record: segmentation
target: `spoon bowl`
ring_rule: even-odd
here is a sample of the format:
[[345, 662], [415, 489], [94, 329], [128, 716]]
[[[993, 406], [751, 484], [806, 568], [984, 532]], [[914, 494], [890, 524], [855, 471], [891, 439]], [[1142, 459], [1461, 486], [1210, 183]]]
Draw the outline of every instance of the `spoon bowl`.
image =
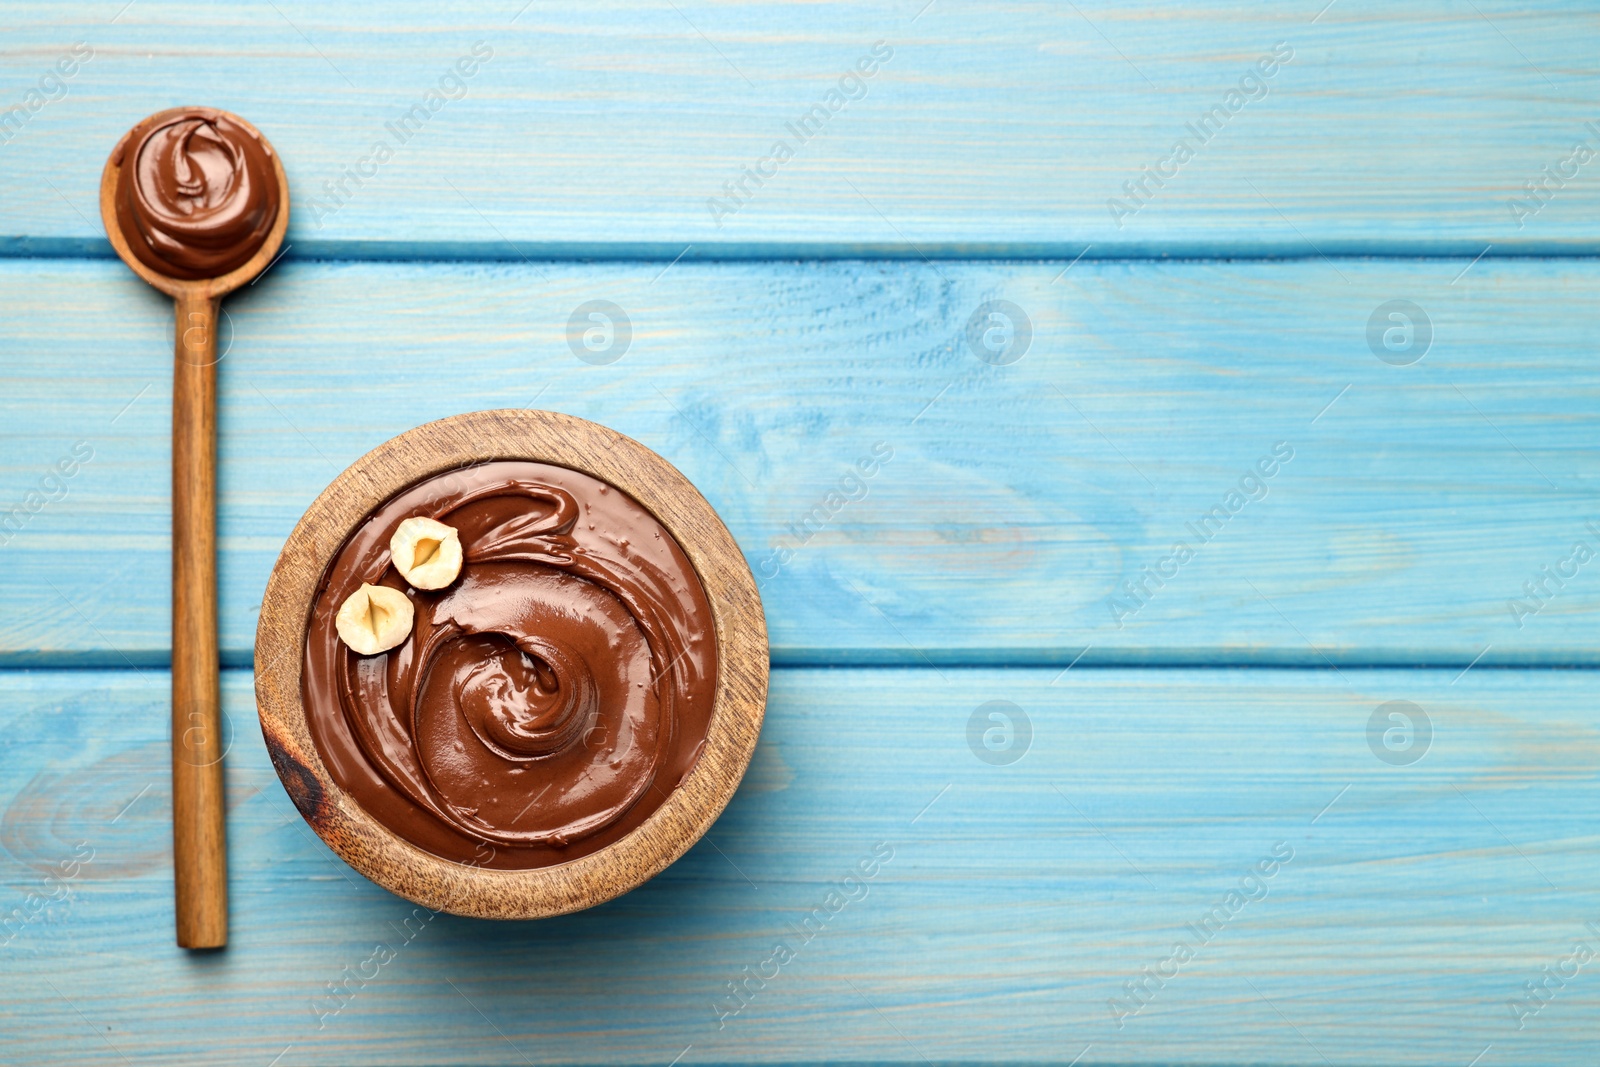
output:
[[[254, 280], [277, 255], [282, 245], [289, 219], [289, 185], [281, 160], [268, 141], [253, 125], [232, 113], [216, 109], [184, 107], [170, 109], [151, 115], [125, 134], [109, 157], [102, 174], [100, 201], [102, 219], [110, 242], [119, 257], [146, 282], [160, 291], [176, 298], [181, 296], [218, 298]], [[124, 155], [144, 131], [172, 123], [176, 119], [195, 115], [216, 116], [244, 130], [266, 150], [278, 194], [276, 218], [256, 251], [243, 265], [212, 278], [190, 279], [162, 273], [148, 264], [136, 254], [119, 217], [116, 198], [122, 187], [122, 173], [128, 162]]]

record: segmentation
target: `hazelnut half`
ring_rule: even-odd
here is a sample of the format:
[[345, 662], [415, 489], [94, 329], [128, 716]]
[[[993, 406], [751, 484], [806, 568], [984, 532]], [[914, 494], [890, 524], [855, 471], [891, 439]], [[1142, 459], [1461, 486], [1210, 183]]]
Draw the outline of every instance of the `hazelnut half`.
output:
[[404, 519], [390, 539], [391, 558], [398, 571], [415, 588], [427, 590], [442, 589], [455, 580], [461, 570], [463, 555], [457, 529], [430, 518], [418, 516]]
[[336, 615], [335, 622], [338, 634], [345, 644], [358, 654], [371, 655], [387, 651], [403, 643], [413, 629], [414, 609], [408, 596], [400, 590], [365, 583], [343, 602]]

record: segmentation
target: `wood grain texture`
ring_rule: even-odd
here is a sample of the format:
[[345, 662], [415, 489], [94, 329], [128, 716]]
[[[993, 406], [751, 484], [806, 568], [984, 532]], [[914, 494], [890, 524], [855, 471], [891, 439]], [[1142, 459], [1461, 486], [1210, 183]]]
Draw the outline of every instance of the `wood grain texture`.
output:
[[[1555, 582], [1594, 523], [1596, 274], [1600, 254], [1600, 161], [1557, 181], [1578, 142], [1600, 145], [1594, 3], [1054, 4], [715, 2], [465, 5], [110, 3], [70, 12], [33, 1], [0, 3], [0, 108], [20, 101], [76, 39], [95, 52], [55, 98], [0, 140], [1, 442], [0, 665], [94, 665], [82, 671], [0, 670], [0, 926], [6, 1058], [34, 1064], [137, 1063], [952, 1062], [1588, 1065], [1597, 1061], [1592, 963], [1518, 1026], [1510, 1007], [1600, 925], [1594, 671], [1490, 669], [1492, 664], [1594, 664], [1595, 563]], [[294, 813], [256, 736], [248, 673], [224, 671], [235, 928], [228, 954], [189, 960], [170, 945], [165, 306], [106, 263], [16, 256], [110, 256], [91, 218], [97, 167], [122, 129], [155, 108], [197, 101], [257, 120], [321, 210], [298, 213], [285, 260], [229, 305], [220, 383], [221, 655], [245, 666], [270, 564], [304, 507], [356, 456], [410, 426], [466, 410], [532, 404], [594, 419], [643, 441], [679, 467], [721, 513], [761, 582], [778, 664], [879, 664], [877, 669], [777, 669], [764, 737], [738, 796], [703, 841], [653, 882], [593, 911], [517, 927], [421, 913], [346, 869]], [[1120, 628], [1107, 605], [1281, 440], [1295, 458]], [[895, 50], [878, 74], [719, 226], [707, 207], [880, 39]], [[1107, 208], [1281, 40], [1295, 57], [1119, 229]], [[1296, 850], [1268, 886], [1118, 1028], [1109, 1007], [1281, 842]], [[350, 169], [481, 39], [494, 56], [357, 186]], [[966, 342], [968, 319], [991, 299], [1019, 305], [1035, 329], [1029, 353], [1010, 367], [982, 364]], [[1420, 363], [1391, 367], [1367, 347], [1368, 318], [1400, 298], [1424, 307], [1435, 337]], [[1426, 707], [1433, 743], [1416, 765], [1386, 765], [1367, 744], [1369, 716], [1391, 699]], [[608, 368], [575, 359], [566, 323], [595, 298], [626, 308], [633, 347]], [[974, 711], [1011, 700], [1032, 720], [1031, 751], [1008, 767], [981, 762], [967, 740]], [[859, 500], [830, 504], [851, 464], [882, 442], [894, 452]], [[821, 914], [824, 927], [769, 979], [774, 942]], [[882, 843], [893, 850], [857, 901], [831, 899]], [[820, 506], [827, 519], [801, 542], [793, 530]], [[1536, 614], [1508, 610], [1541, 581]]]
[[[248, 663], [261, 591], [282, 542], [309, 502], [354, 458], [405, 428], [461, 411], [530, 404], [594, 419], [644, 442], [684, 472], [727, 522], [762, 586], [776, 662], [1068, 663], [1088, 646], [1084, 662], [1470, 663], [1596, 663], [1591, 614], [1600, 604], [1595, 563], [1546, 591], [1542, 610], [1519, 617], [1507, 607], [1584, 540], [1595, 513], [1600, 261], [1466, 261], [1078, 264], [1058, 281], [1065, 264], [942, 264], [500, 265], [283, 263], [229, 303], [220, 371], [221, 627], [225, 663]], [[22, 505], [54, 462], [83, 440], [95, 455], [0, 548], [6, 603], [0, 642], [12, 662], [162, 665], [167, 657], [166, 306], [113, 264], [34, 261], [0, 264], [0, 295], [18, 311], [7, 323], [7, 388], [0, 396], [5, 507]], [[1367, 348], [1368, 318], [1395, 297], [1417, 301], [1432, 319], [1432, 350], [1413, 366], [1390, 366]], [[595, 367], [574, 357], [566, 334], [573, 309], [592, 298], [617, 301], [632, 320], [632, 346], [616, 364]], [[979, 304], [1013, 300], [1033, 322], [1031, 350], [1011, 367], [975, 358], [965, 328]], [[1282, 440], [1295, 457], [1204, 547], [1186, 532]], [[1197, 555], [1136, 613], [1116, 620], [1108, 604], [1183, 538]], [[853, 464], [881, 444], [893, 453], [872, 478], [851, 480]]]
[[203, 949], [222, 947], [227, 941], [227, 874], [220, 709], [216, 547], [216, 331], [220, 302], [214, 297], [184, 295], [175, 300], [176, 331], [172, 423], [172, 667], [172, 736], [173, 818], [177, 940], [181, 947]]
[[[779, 2], [775, 0], [436, 5], [290, 2], [246, 8], [198, 3], [111, 3], [68, 14], [37, 0], [0, 8], [7, 107], [16, 103], [77, 39], [94, 49], [58, 98], [40, 106], [0, 148], [0, 233], [8, 250], [101, 251], [105, 243], [88, 218], [100, 161], [128, 124], [159, 107], [203, 101], [251, 117], [283, 152], [294, 185], [327, 208], [298, 215], [288, 240], [295, 255], [679, 255], [769, 255], [871, 250], [883, 255], [1020, 253], [1161, 255], [1396, 251], [1463, 254], [1600, 249], [1600, 190], [1588, 167], [1562, 166], [1579, 140], [1599, 149], [1595, 39], [1600, 16], [1593, 4], [1339, 1], [1283, 5], [1139, 3]], [[1295, 56], [1167, 181], [1119, 229], [1107, 203], [1145, 175], [1281, 41]], [[787, 131], [881, 40], [894, 56], [805, 143]], [[445, 98], [403, 140], [391, 131], [480, 40], [493, 55]], [[795, 154], [759, 185], [744, 177], [785, 137]], [[706, 202], [744, 178], [744, 206], [716, 221]], [[1535, 202], [1524, 189], [1549, 167], [1572, 175]], [[1515, 197], [1540, 207], [1520, 221], [1507, 204]], [[393, 158], [373, 162], [380, 141]]]
[[[728, 803], [744, 774], [759, 737], [768, 685], [766, 630], [759, 593], [733, 538], [702, 496], [658, 454], [598, 424], [546, 411], [501, 410], [469, 413], [415, 427], [357, 459], [312, 503], [289, 537], [265, 589], [256, 642], [256, 691], [262, 729], [280, 777], [308, 824], [344, 859], [375, 882], [425, 907], [478, 918], [534, 919], [574, 912], [613, 899], [659, 874], [702, 837]], [[312, 609], [329, 568], [346, 541], [379, 507], [422, 479], [493, 460], [525, 459], [580, 471], [626, 493], [651, 513], [687, 556], [705, 591], [715, 632], [717, 668], [710, 723], [692, 770], [649, 817], [626, 836], [590, 854], [552, 867], [527, 870], [485, 870], [439, 858], [416, 846], [364, 811], [334, 780], [314, 742], [304, 703], [303, 669]]]
[[[0, 913], [40, 914], [4, 929], [7, 1059], [37, 1064], [254, 1062], [384, 1064], [622, 1062], [689, 1063], [968, 1060], [1066, 1063], [1091, 1044], [1081, 1063], [1465, 1064], [1492, 1043], [1482, 1063], [1593, 1064], [1600, 994], [1587, 967], [1519, 1030], [1507, 1005], [1599, 925], [1596, 673], [1504, 670], [1441, 671], [1072, 670], [776, 670], [763, 740], [740, 792], [706, 840], [652, 882], [599, 909], [534, 924], [491, 923], [420, 912], [351, 872], [307, 829], [281, 790], [255, 727], [249, 674], [225, 671], [235, 924], [228, 953], [196, 961], [171, 948], [162, 673], [9, 671], [0, 675], [0, 732], [11, 755], [0, 764]], [[1152, 966], [1281, 842], [1294, 857], [1119, 1031], [1107, 1003]], [[1432, 720], [1430, 750], [1410, 767], [1381, 763], [1367, 745], [1369, 715], [1389, 700], [1414, 700]], [[968, 719], [990, 700], [1013, 701], [1031, 720], [1031, 747], [1009, 767], [982, 763], [968, 746]], [[719, 1030], [716, 1006], [747, 970], [769, 975]], [[859, 865], [882, 842], [893, 855], [863, 881]], [[90, 853], [72, 879], [48, 874], [61, 859]], [[796, 954], [771, 977], [775, 941]], [[840, 888], [858, 898], [829, 911]], [[45, 911], [26, 895], [59, 896]], [[367, 964], [380, 944], [395, 958]]]

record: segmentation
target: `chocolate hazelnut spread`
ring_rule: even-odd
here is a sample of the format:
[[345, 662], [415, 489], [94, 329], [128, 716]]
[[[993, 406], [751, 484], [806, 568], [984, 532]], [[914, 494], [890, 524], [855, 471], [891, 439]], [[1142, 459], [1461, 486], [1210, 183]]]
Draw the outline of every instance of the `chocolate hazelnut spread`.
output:
[[[589, 855], [638, 827], [691, 771], [706, 740], [715, 696], [718, 656], [710, 602], [686, 554], [653, 515], [626, 494], [584, 473], [531, 461], [496, 461], [420, 480], [374, 511], [337, 551], [313, 599], [301, 689], [314, 744], [334, 781], [380, 823], [418, 847], [449, 860], [500, 869], [536, 869]], [[339, 607], [364, 581], [403, 590], [415, 605], [411, 636], [389, 652], [359, 656], [339, 640], [333, 620]], [[389, 540], [402, 521], [417, 515], [458, 529], [465, 560], [457, 579], [430, 592], [409, 587], [391, 562]]]
[[126, 134], [112, 154], [120, 175], [115, 195], [118, 223], [134, 255], [146, 265], [165, 276], [192, 280], [219, 277], [246, 263], [263, 245], [280, 211], [280, 191], [269, 148], [256, 133], [224, 113], [209, 108], [173, 109], [151, 117]]

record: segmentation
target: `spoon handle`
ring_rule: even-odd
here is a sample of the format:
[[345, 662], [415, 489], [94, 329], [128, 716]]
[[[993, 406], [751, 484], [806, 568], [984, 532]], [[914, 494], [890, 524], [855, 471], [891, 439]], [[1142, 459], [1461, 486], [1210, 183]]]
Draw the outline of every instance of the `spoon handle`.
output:
[[173, 572], [172, 619], [172, 801], [177, 943], [184, 948], [217, 948], [228, 940], [225, 817], [222, 770], [223, 738], [220, 724], [215, 554], [215, 426], [217, 297], [185, 292], [177, 295], [173, 411], [172, 549]]

